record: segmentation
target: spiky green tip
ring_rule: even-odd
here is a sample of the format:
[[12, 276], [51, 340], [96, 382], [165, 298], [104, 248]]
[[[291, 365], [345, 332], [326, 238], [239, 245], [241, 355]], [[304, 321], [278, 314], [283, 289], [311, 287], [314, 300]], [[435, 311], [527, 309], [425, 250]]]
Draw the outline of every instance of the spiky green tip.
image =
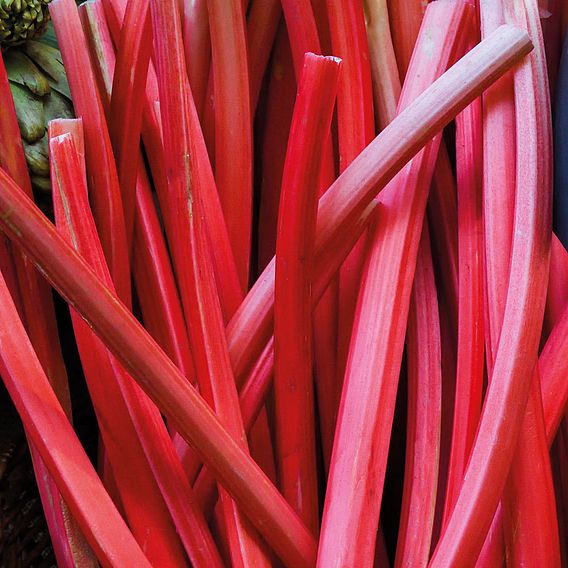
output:
[[0, 45], [4, 48], [10, 47], [39, 36], [45, 31], [49, 18], [48, 5], [51, 0], [0, 0]]

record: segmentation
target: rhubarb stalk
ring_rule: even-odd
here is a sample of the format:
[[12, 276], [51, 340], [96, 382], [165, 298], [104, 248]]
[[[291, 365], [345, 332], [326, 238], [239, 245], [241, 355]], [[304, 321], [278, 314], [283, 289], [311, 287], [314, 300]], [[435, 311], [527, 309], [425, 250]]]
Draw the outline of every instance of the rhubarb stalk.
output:
[[[200, 511], [196, 509], [191, 490], [174, 450], [159, 411], [139, 388], [118, 367], [103, 345], [93, 337], [92, 332], [76, 314], [72, 314], [84, 368], [101, 420], [101, 430], [105, 435], [105, 446], [109, 451], [122, 501], [128, 511], [132, 513], [131, 524], [139, 522], [138, 516], [146, 514], [146, 521], [141, 525], [139, 534], [145, 544], [150, 560], [164, 565], [179, 562], [178, 540], [169, 519], [165, 505], [169, 508], [179, 534], [192, 561], [199, 565], [220, 565], [220, 559]], [[73, 139], [79, 135], [73, 123], [57, 121], [50, 126], [50, 145], [53, 168], [58, 184], [54, 195], [56, 219], [63, 234], [91, 264], [108, 287], [112, 285], [89, 210], [85, 183], [78, 174], [79, 159]], [[129, 474], [134, 468], [137, 473], [135, 482]], [[126, 457], [124, 448], [132, 449], [133, 454]], [[118, 407], [113, 408], [107, 403], [110, 398]], [[143, 497], [135, 495], [137, 487], [141, 489]], [[158, 495], [158, 487], [163, 495], [165, 506]], [[160, 527], [160, 502], [163, 520]], [[53, 136], [67, 130], [71, 133]], [[149, 528], [158, 525], [153, 533]], [[146, 504], [145, 508], [139, 507], [142, 502]], [[72, 184], [76, 191], [69, 191]]]
[[[106, 492], [82, 447], [45, 374], [20, 320], [4, 281], [0, 275], [0, 364], [2, 377], [21, 417], [27, 432], [42, 459], [55, 480], [65, 500], [98, 558], [104, 566], [151, 567], [148, 561]], [[73, 562], [83, 562], [77, 558]]]
[[245, 20], [241, 0], [207, 0], [211, 33], [212, 55], [212, 65], [215, 89], [215, 171], [217, 184], [229, 235], [232, 245], [242, 290], [248, 288], [250, 257], [252, 209], [252, 124], [251, 119]]
[[408, 367], [408, 385], [407, 438], [403, 496], [395, 566], [426, 566], [429, 558], [436, 501], [440, 448], [440, 437], [442, 392], [440, 319], [430, 247], [427, 221], [425, 221], [419, 246], [415, 275], [409, 309], [408, 326], [406, 339]]
[[[395, 563], [396, 566], [426, 565], [429, 554], [437, 492], [440, 445], [441, 407], [441, 390], [442, 386], [440, 320], [430, 247], [430, 237], [426, 220], [418, 251], [416, 270], [409, 310], [406, 344], [408, 365], [408, 397], [406, 451], [403, 497]], [[368, 0], [365, 4], [375, 95], [377, 121], [381, 129], [395, 118], [401, 89], [388, 22], [386, 3], [381, 0], [377, 2]]]
[[317, 491], [314, 402], [312, 367], [312, 310], [311, 285], [313, 265], [313, 240], [316, 222], [318, 182], [320, 178], [321, 162], [317, 157], [322, 140], [328, 139], [339, 75], [339, 60], [307, 53], [304, 57], [304, 64], [299, 85], [290, 132], [282, 185], [276, 253], [275, 308], [275, 377], [274, 386], [277, 447], [281, 486], [284, 495], [315, 535], [318, 531], [319, 519]]
[[207, 0], [183, 0], [183, 8], [182, 12], [183, 22], [183, 37], [187, 72], [197, 111], [201, 118], [210, 71], [211, 55], [211, 49], [209, 23], [207, 5]]
[[[212, 268], [209, 246], [202, 217], [202, 190], [199, 176], [191, 175], [199, 165], [190, 135], [189, 82], [182, 75], [185, 71], [184, 55], [181, 44], [181, 26], [176, 1], [152, 0], [151, 7], [156, 48], [155, 55], [160, 93], [164, 148], [168, 170], [169, 198], [169, 210], [184, 221], [177, 223], [177, 230], [185, 229], [184, 240], [178, 239], [172, 251], [184, 308], [197, 378], [201, 392], [243, 450], [248, 451], [234, 376], [231, 368], [225, 336], [225, 328]], [[231, 558], [234, 563], [257, 563], [262, 566], [268, 562], [257, 534], [222, 485], [219, 491]], [[171, 79], [178, 78], [179, 89], [169, 89]]]
[[[336, 562], [347, 567], [367, 564], [373, 557], [389, 444], [413, 278], [429, 187], [434, 168], [441, 135], [437, 135], [388, 186], [380, 196], [385, 206], [367, 252], [368, 258], [358, 303], [340, 407], [326, 495], [317, 563], [322, 567]], [[399, 102], [399, 110], [407, 107], [415, 97], [440, 75], [454, 58], [469, 14], [464, 4], [440, 0], [429, 6], [420, 33], [405, 86]], [[373, 500], [367, 499], [368, 492], [373, 492]]]
[[50, 13], [53, 20], [66, 70], [77, 116], [82, 118], [85, 130], [86, 157], [89, 175], [90, 197], [93, 204], [93, 211], [101, 240], [114, 282], [120, 297], [129, 305], [131, 297], [129, 259], [126, 228], [118, 177], [108, 130], [88, 53], [87, 45], [81, 26], [76, 4], [71, 0], [53, 0], [50, 4]]
[[[53, 388], [67, 416], [71, 420], [71, 405], [67, 375], [58, 337], [57, 325], [50, 286], [46, 286], [27, 257], [19, 251], [11, 252], [8, 243], [2, 242], [2, 255], [5, 259], [2, 268], [3, 277], [8, 282], [12, 296], [16, 302], [30, 340]], [[36, 478], [57, 560], [64, 566], [70, 566], [80, 558], [87, 559], [90, 553], [67, 508], [33, 443], [30, 446]], [[4, 65], [0, 57], [0, 105], [4, 111], [0, 115], [0, 166], [9, 172], [28, 196], [32, 198], [32, 189], [17, 121], [15, 109]]]
[[149, 10], [149, 0], [129, 0], [121, 32], [121, 38], [117, 51], [117, 59], [113, 79], [112, 95], [110, 100], [109, 119], [108, 123], [118, 171], [129, 251], [132, 251], [132, 244], [135, 210], [136, 188], [140, 159], [138, 150], [140, 142], [140, 134], [145, 98], [139, 95], [145, 87], [152, 47], [152, 34]]
[[[450, 458], [446, 483], [446, 496], [444, 508], [444, 518], [448, 518], [457, 497], [475, 434], [481, 410], [484, 373], [483, 297], [482, 202], [482, 166], [483, 162], [481, 100], [477, 99], [456, 117], [456, 149], [458, 220], [458, 257], [459, 261], [457, 359], [455, 401]], [[478, 42], [477, 18], [473, 17], [469, 31], [469, 49]]]
[[[337, 121], [339, 160], [339, 171], [342, 172], [359, 154], [374, 137], [374, 122], [372, 88], [369, 55], [363, 9], [360, 2], [349, 0], [342, 2], [328, 0], [326, 4], [330, 29], [333, 54], [342, 59], [343, 63], [337, 102]], [[342, 383], [353, 322], [354, 313], [363, 262], [364, 238], [347, 259], [340, 273], [339, 288], [337, 368], [339, 385]]]
[[[318, 408], [324, 467], [328, 471], [339, 399], [339, 387], [336, 368], [337, 322], [337, 307], [339, 286], [339, 279], [336, 278], [317, 305], [314, 315], [314, 349]], [[291, 46], [296, 78], [299, 80], [305, 52], [321, 53], [320, 41], [313, 11], [309, 0], [295, 1], [285, 0], [282, 4]], [[335, 163], [331, 135], [327, 135], [323, 148], [323, 157], [319, 182], [319, 195], [323, 194], [335, 179]]]
[[435, 551], [431, 565], [437, 567], [459, 562], [475, 562], [497, 506], [513, 457], [528, 399], [538, 346], [546, 296], [551, 228], [551, 196], [546, 181], [551, 179], [545, 151], [549, 141], [543, 129], [546, 113], [538, 68], [533, 54], [516, 68], [514, 73], [517, 136], [516, 197], [509, 283], [502, 327], [508, 333], [501, 336], [495, 358], [492, 377], [487, 393], [475, 441], [456, 505]]
[[[342, 243], [345, 232], [364, 211], [374, 197], [421, 147], [453, 117], [520, 59], [532, 48], [528, 35], [510, 26], [503, 26], [490, 37], [482, 42], [453, 66], [429, 88], [420, 95], [388, 125], [320, 198], [316, 234], [316, 264], [322, 270], [334, 258], [333, 249]], [[238, 381], [248, 371], [269, 338], [273, 312], [274, 266], [271, 262], [252, 288], [227, 328], [230, 353], [234, 371]], [[408, 132], [408, 137], [401, 137], [400, 132]]]

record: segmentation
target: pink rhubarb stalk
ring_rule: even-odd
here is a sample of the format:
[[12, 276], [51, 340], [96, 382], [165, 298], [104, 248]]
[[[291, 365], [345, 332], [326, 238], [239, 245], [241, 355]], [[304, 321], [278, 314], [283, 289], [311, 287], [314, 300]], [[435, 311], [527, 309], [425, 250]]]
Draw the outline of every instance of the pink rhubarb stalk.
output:
[[516, 195], [509, 283], [502, 327], [508, 333], [500, 338], [494, 361], [493, 371], [475, 441], [456, 505], [434, 554], [431, 565], [436, 567], [450, 564], [475, 562], [491, 523], [513, 459], [530, 391], [544, 311], [550, 245], [551, 223], [550, 165], [547, 161], [551, 155], [545, 151], [550, 142], [543, 129], [546, 113], [536, 57], [532, 55], [516, 68], [514, 73], [517, 136]]
[[[444, 508], [444, 519], [448, 517], [457, 498], [473, 442], [481, 410], [484, 374], [484, 338], [483, 331], [484, 307], [483, 303], [482, 178], [483, 154], [481, 100], [477, 99], [456, 117], [456, 153], [457, 175], [459, 277], [456, 387], [451, 448], [446, 487], [446, 496]], [[476, 16], [468, 31], [470, 36], [469, 49], [477, 43]]]
[[440, 319], [427, 225], [425, 221], [419, 246], [412, 293], [410, 301], [406, 341], [408, 368], [408, 397], [407, 440], [403, 497], [395, 563], [396, 567], [426, 566], [429, 558], [436, 502], [440, 448], [440, 439], [442, 391]]
[[[429, 554], [437, 493], [440, 446], [441, 408], [441, 344], [438, 302], [433, 270], [428, 227], [425, 221], [418, 253], [415, 277], [409, 309], [407, 337], [408, 383], [407, 437], [403, 498], [397, 543], [396, 566], [426, 565]], [[385, 2], [368, 0], [365, 4], [374, 85], [377, 119], [380, 128], [386, 127], [395, 117], [401, 89], [388, 23], [388, 15]]]
[[[521, 563], [554, 565], [555, 561], [559, 563], [558, 536], [555, 521], [556, 517], [551, 474], [540, 393], [539, 373], [534, 373], [525, 416], [522, 424], [521, 435], [513, 460], [505, 492], [503, 511], [506, 529], [505, 533], [507, 549], [506, 556], [513, 558], [515, 563]], [[536, 76], [541, 80], [535, 79], [535, 92], [540, 92], [539, 113], [550, 118], [550, 114], [542, 38], [534, 26], [531, 32], [535, 45], [535, 55], [541, 70]], [[491, 530], [494, 536], [490, 537], [483, 551], [483, 563], [495, 563], [503, 556], [503, 548], [500, 544], [502, 529], [496, 514]], [[536, 126], [542, 130], [535, 135], [542, 140], [543, 163], [551, 162], [550, 132], [544, 121]], [[503, 15], [502, 6], [496, 4], [482, 5], [489, 30]], [[510, 184], [497, 187], [497, 192], [505, 195], [510, 201], [505, 212], [514, 210], [516, 197], [508, 189]], [[498, 260], [502, 265], [502, 289], [507, 293], [508, 259]], [[527, 19], [518, 5], [517, 22], [523, 27], [529, 29]], [[511, 105], [503, 107], [503, 115], [506, 120], [515, 109]], [[506, 233], [512, 238], [512, 220], [505, 218]], [[550, 191], [550, 171], [543, 181], [544, 186]], [[493, 308], [493, 314], [502, 322], [503, 312]], [[492, 215], [497, 219], [502, 218], [504, 212], [496, 209]], [[510, 252], [511, 240], [504, 243], [505, 253]], [[506, 132], [500, 144], [506, 146], [503, 141], [510, 137], [510, 132]], [[501, 308], [505, 303], [505, 298], [497, 298]], [[510, 162], [515, 163], [515, 155], [510, 151]], [[494, 333], [501, 333], [501, 329], [494, 324]], [[497, 343], [491, 349], [496, 352]], [[545, 83], [538, 87], [538, 82]], [[534, 534], [532, 538], [525, 535]], [[492, 152], [492, 147], [486, 150]]]
[[[334, 183], [319, 201], [315, 253], [316, 264], [322, 271], [334, 258], [333, 249], [342, 243], [346, 232], [365, 210], [373, 199], [420, 148], [453, 117], [528, 52], [531, 48], [530, 40], [525, 33], [509, 26], [503, 26], [490, 37], [482, 42], [453, 66], [429, 88], [420, 95], [388, 125]], [[273, 312], [274, 266], [271, 262], [254, 285], [228, 326], [227, 330], [230, 354], [237, 381], [249, 370], [268, 340]], [[401, 136], [400, 132], [406, 132], [407, 136]]]
[[[428, 192], [441, 136], [437, 135], [388, 186], [381, 196], [385, 207], [369, 245], [368, 258], [357, 308], [354, 329], [348, 359], [328, 482], [318, 555], [318, 566], [328, 566], [335, 562], [345, 566], [356, 566], [368, 563], [373, 556], [389, 444], [413, 278]], [[403, 109], [445, 70], [455, 56], [468, 14], [465, 4], [439, 0], [428, 8], [398, 109]], [[372, 490], [373, 500], [366, 498]]]

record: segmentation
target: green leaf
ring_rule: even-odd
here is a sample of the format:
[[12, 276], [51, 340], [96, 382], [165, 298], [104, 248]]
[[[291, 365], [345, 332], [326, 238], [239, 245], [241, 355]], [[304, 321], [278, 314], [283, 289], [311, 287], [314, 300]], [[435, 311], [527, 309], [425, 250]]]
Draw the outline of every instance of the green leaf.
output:
[[47, 142], [47, 135], [44, 135], [39, 141], [33, 144], [24, 143], [24, 150], [27, 163], [32, 174], [44, 177], [49, 176], [50, 169], [49, 168], [49, 162]]
[[42, 100], [34, 96], [27, 88], [15, 83], [10, 83], [10, 86], [16, 109], [18, 123], [22, 137], [26, 142], [31, 143], [36, 142], [44, 136], [46, 129], [45, 115]]
[[4, 57], [4, 61], [9, 80], [14, 83], [27, 87], [32, 93], [40, 97], [45, 95], [52, 90], [46, 77], [30, 58], [20, 51], [16, 49], [12, 49], [7, 52]]
[[54, 119], [61, 118], [74, 118], [74, 113], [72, 105], [70, 101], [55, 90], [44, 99], [44, 109], [45, 117], [47, 122]]

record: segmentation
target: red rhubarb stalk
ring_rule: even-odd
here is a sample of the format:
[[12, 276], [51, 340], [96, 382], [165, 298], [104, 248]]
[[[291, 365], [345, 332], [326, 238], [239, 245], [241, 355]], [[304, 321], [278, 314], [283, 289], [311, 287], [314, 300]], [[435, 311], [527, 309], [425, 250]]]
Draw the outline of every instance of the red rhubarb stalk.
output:
[[182, 0], [183, 36], [187, 72], [196, 108], [201, 118], [210, 71], [211, 53], [210, 32], [207, 5], [207, 0]]
[[108, 130], [88, 53], [86, 41], [82, 31], [76, 4], [71, 0], [54, 0], [50, 5], [50, 12], [57, 35], [71, 90], [76, 115], [84, 120], [86, 155], [89, 176], [90, 196], [93, 206], [93, 212], [103, 247], [118, 294], [128, 305], [131, 299], [129, 260], [126, 235], [126, 230], [118, 177]]
[[139, 300], [145, 327], [188, 379], [194, 381], [194, 372], [186, 326], [176, 285], [166, 245], [155, 206], [148, 177], [143, 168], [140, 168], [136, 191], [136, 212], [134, 229], [133, 258], [133, 272], [135, 285]]
[[250, 98], [251, 102], [251, 116], [254, 117], [262, 84], [275, 41], [281, 17], [282, 9], [280, 0], [252, 0], [247, 19], [247, 41], [249, 64]]
[[349, 1], [339, 3], [328, 0], [327, 9], [330, 26], [333, 52], [343, 60], [338, 96], [338, 126], [340, 171], [344, 171], [373, 138], [374, 130], [371, 77], [368, 47], [362, 7], [357, 2]]
[[[100, 562], [107, 567], [115, 566], [150, 567], [149, 562], [136, 542], [105, 490], [82, 447], [45, 374], [20, 320], [4, 281], [0, 275], [0, 365], [2, 377], [19, 413], [30, 438], [57, 484], [60, 491]], [[83, 566], [88, 565], [76, 559]]]
[[551, 231], [550, 166], [546, 148], [550, 143], [543, 129], [547, 113], [535, 54], [514, 69], [517, 141], [516, 196], [509, 283], [502, 327], [507, 333], [501, 336], [495, 357], [491, 382], [487, 394], [477, 434], [460, 493], [452, 515], [434, 553], [431, 566], [446, 566], [450, 564], [475, 562], [483, 544], [509, 471], [519, 436], [531, 385], [544, 311]]
[[[350, 347], [327, 488], [317, 563], [322, 567], [336, 562], [347, 567], [367, 564], [373, 557], [389, 444], [413, 278], [428, 192], [441, 136], [437, 135], [390, 184], [381, 196], [385, 207], [368, 249], [368, 260], [357, 307], [354, 330]], [[403, 109], [445, 70], [454, 57], [469, 14], [464, 4], [440, 0], [428, 7], [409, 72], [409, 78], [402, 93], [398, 108]], [[373, 500], [366, 498], [371, 490], [373, 494]]]
[[[43, 281], [27, 257], [19, 251], [12, 253], [8, 243], [2, 241], [2, 274], [10, 289], [31, 342], [53, 388], [67, 416], [71, 419], [71, 405], [67, 375], [60, 346], [51, 289]], [[30, 446], [34, 461], [34, 469], [57, 561], [65, 566], [71, 566], [83, 556], [85, 562], [89, 555], [88, 547], [69, 514], [67, 506], [63, 501], [52, 478], [46, 470], [45, 465], [32, 442]], [[0, 114], [0, 166], [9, 172], [28, 196], [32, 198], [32, 190], [13, 101], [3, 61], [0, 56], [0, 105], [3, 110]]]
[[[333, 249], [342, 243], [344, 235], [367, 207], [373, 198], [394, 176], [413, 155], [460, 111], [532, 48], [527, 34], [509, 26], [503, 26], [489, 39], [482, 42], [453, 66], [392, 121], [346, 170], [319, 200], [315, 250], [316, 274], [334, 259]], [[271, 262], [259, 278], [230, 322], [227, 329], [230, 353], [234, 371], [238, 381], [248, 371], [269, 338], [273, 312], [274, 266]], [[400, 136], [403, 131], [407, 136]]]
[[207, 0], [211, 34], [212, 56], [212, 65], [215, 89], [215, 175], [230, 241], [232, 245], [242, 290], [248, 288], [250, 258], [252, 209], [252, 126], [251, 117], [245, 19], [241, 0]]
[[[101, 422], [101, 428], [110, 457], [122, 502], [127, 510], [131, 524], [141, 523], [139, 535], [151, 561], [166, 565], [180, 563], [181, 549], [166, 508], [169, 509], [179, 534], [193, 563], [204, 566], [220, 564], [220, 559], [201, 512], [197, 510], [195, 501], [159, 412], [146, 396], [117, 365], [115, 360], [75, 312], [72, 316], [85, 371]], [[78, 173], [79, 161], [73, 140], [80, 134], [73, 121], [57, 122], [50, 125], [50, 147], [53, 170], [57, 180], [57, 191], [54, 195], [56, 219], [63, 234], [92, 265], [107, 286], [112, 286], [89, 207], [85, 182]], [[66, 130], [73, 133], [52, 137]], [[125, 455], [125, 448], [132, 450], [133, 454]], [[136, 470], [136, 478], [132, 479], [131, 472]], [[112, 409], [109, 400], [118, 406]], [[162, 492], [165, 503], [158, 496]]]
[[288, 38], [287, 27], [282, 20], [276, 38], [268, 80], [266, 109], [263, 119], [261, 168], [262, 176], [260, 195], [258, 233], [258, 271], [264, 270], [275, 252], [279, 201], [286, 150], [286, 140], [282, 133], [289, 131], [293, 110], [294, 99], [297, 89], [290, 43]]
[[[375, 133], [374, 126], [373, 101], [369, 52], [366, 33], [363, 9], [360, 2], [349, 0], [342, 2], [328, 0], [326, 5], [330, 29], [333, 54], [341, 58], [343, 62], [337, 101], [337, 123], [339, 158], [339, 171], [342, 172], [372, 140]], [[363, 239], [347, 259], [340, 273], [339, 286], [337, 368], [339, 385], [342, 383], [346, 360], [363, 263], [362, 255], [364, 244]]]
[[82, 258], [62, 238], [34, 204], [25, 196], [4, 171], [0, 170], [0, 223], [3, 229], [18, 246], [25, 246], [25, 251], [49, 278], [51, 282], [85, 318], [125, 368], [177, 427], [180, 433], [194, 446], [217, 477], [231, 493], [275, 550], [286, 562], [296, 566], [312, 566], [315, 560], [316, 542], [287, 503], [256, 465], [220, 423], [210, 408], [129, 311], [100, 280]]
[[138, 150], [140, 142], [140, 134], [144, 104], [144, 97], [140, 96], [145, 87], [152, 47], [152, 34], [149, 10], [149, 0], [129, 0], [123, 23], [120, 42], [118, 46], [116, 66], [114, 73], [108, 123], [118, 171], [129, 250], [132, 251], [132, 244], [135, 210], [136, 188], [140, 159]]
[[[164, 146], [168, 170], [169, 198], [169, 210], [184, 221], [176, 223], [178, 231], [184, 230], [183, 237], [175, 243], [172, 252], [185, 313], [198, 383], [202, 394], [216, 412], [222, 423], [244, 451], [248, 451], [236, 386], [230, 363], [225, 336], [225, 328], [213, 273], [208, 242], [202, 217], [202, 197], [201, 178], [191, 175], [199, 165], [190, 135], [189, 82], [181, 77], [185, 70], [184, 56], [181, 43], [181, 25], [175, 1], [152, 0], [151, 6], [155, 43], [155, 55], [160, 93]], [[232, 562], [237, 563], [265, 565], [268, 561], [260, 545], [260, 538], [226, 490], [221, 486], [219, 490], [224, 521]], [[179, 89], [170, 90], [171, 81], [179, 76]]]
[[276, 251], [275, 308], [275, 378], [274, 385], [277, 451], [281, 486], [284, 495], [315, 535], [318, 531], [319, 517], [317, 490], [314, 402], [312, 367], [312, 296], [313, 244], [315, 231], [318, 195], [317, 190], [322, 161], [318, 158], [321, 141], [328, 138], [334, 106], [340, 67], [338, 59], [313, 55], [308, 52], [305, 56], [293, 115], [283, 176], [279, 215]]
[[[339, 280], [336, 278], [316, 307], [314, 315], [314, 340], [315, 372], [320, 429], [324, 466], [327, 472], [329, 467], [337, 412], [339, 401], [339, 387], [336, 368], [337, 322], [337, 307], [339, 286]], [[299, 81], [305, 52], [321, 53], [320, 41], [313, 11], [309, 0], [295, 1], [285, 0], [282, 5], [291, 46], [296, 77]], [[325, 139], [319, 184], [319, 195], [323, 194], [337, 177], [331, 135]]]

